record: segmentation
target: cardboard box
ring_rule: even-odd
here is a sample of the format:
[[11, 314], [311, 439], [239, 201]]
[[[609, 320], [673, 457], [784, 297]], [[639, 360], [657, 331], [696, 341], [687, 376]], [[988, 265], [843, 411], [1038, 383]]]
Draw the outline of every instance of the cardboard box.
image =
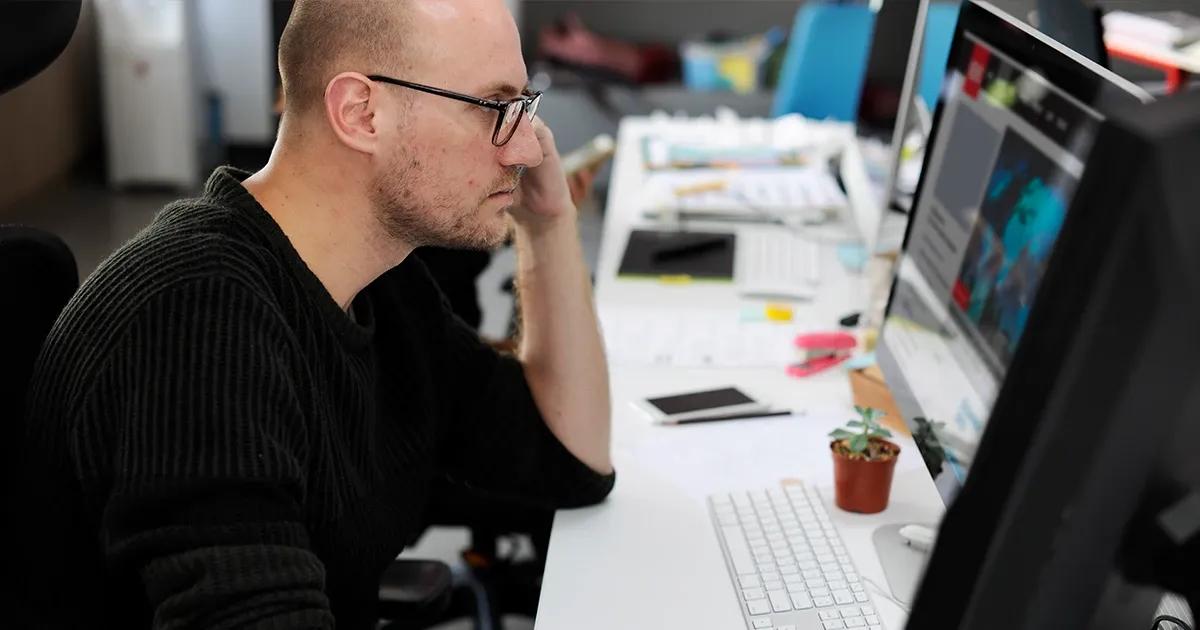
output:
[[886, 414], [881, 423], [892, 431], [904, 436], [912, 436], [901, 414], [896, 405], [880, 369], [876, 365], [860, 370], [853, 370], [849, 372], [849, 377], [855, 405], [880, 409]]

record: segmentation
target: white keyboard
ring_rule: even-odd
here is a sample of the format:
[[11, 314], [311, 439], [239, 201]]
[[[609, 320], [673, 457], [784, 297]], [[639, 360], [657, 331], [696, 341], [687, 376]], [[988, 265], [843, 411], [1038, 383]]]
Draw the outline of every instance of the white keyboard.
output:
[[838, 630], [846, 628], [882, 630], [882, 623], [834, 525], [830, 520], [818, 494], [804, 483], [790, 482], [779, 487], [709, 496], [709, 507], [748, 630]]
[[814, 297], [820, 281], [819, 244], [783, 229], [743, 229], [738, 232], [735, 259], [735, 277], [739, 293], [746, 296], [809, 299]]

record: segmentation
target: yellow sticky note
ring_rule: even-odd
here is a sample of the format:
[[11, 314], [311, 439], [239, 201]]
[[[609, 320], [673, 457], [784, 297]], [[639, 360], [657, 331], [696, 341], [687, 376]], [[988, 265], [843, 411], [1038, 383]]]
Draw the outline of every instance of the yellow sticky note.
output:
[[768, 304], [765, 308], [766, 317], [769, 321], [784, 322], [789, 322], [793, 320], [794, 311], [791, 306], [780, 304]]
[[682, 274], [675, 275], [660, 275], [658, 278], [661, 283], [666, 284], [686, 284], [691, 282], [692, 278], [690, 275]]

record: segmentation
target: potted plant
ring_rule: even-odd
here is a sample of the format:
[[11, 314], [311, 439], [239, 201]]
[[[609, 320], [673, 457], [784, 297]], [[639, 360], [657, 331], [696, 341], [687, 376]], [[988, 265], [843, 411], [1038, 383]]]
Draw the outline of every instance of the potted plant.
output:
[[892, 437], [891, 433], [878, 423], [884, 414], [878, 409], [855, 406], [860, 418], [848, 422], [845, 428], [835, 429], [829, 436], [835, 439], [830, 445], [834, 461], [835, 501], [838, 507], [846, 511], [870, 514], [883, 511], [888, 503], [896, 460], [900, 452], [900, 447], [886, 439]]

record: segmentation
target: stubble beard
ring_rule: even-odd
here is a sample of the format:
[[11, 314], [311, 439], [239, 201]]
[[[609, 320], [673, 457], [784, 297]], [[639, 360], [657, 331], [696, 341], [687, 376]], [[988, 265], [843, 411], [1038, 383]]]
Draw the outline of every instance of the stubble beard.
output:
[[[451, 192], [422, 176], [423, 168], [418, 159], [398, 158], [396, 167], [374, 180], [371, 191], [371, 201], [376, 219], [390, 239], [416, 247], [433, 246], [455, 249], [494, 250], [506, 241], [509, 233], [509, 223], [506, 217], [507, 211], [495, 215], [480, 210], [492, 191], [517, 187], [523, 169], [512, 169], [487, 188], [485, 196], [471, 203], [465, 203]], [[422, 199], [417, 190], [438, 190], [442, 190], [431, 199]]]

